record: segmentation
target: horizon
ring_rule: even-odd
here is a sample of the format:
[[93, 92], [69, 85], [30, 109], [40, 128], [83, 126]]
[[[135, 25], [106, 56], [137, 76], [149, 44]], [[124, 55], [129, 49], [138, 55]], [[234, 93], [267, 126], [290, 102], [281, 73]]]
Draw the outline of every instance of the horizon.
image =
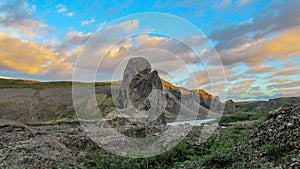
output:
[[[227, 100], [232, 100], [237, 103], [246, 102], [264, 101], [268, 101], [273, 99], [290, 98], [297, 97], [295, 98], [300, 97], [300, 95], [296, 96], [289, 96], [277, 97], [273, 97], [261, 99], [250, 99], [246, 100], [240, 99], [230, 99], [222, 100], [222, 102], [229, 101]], [[72, 83], [75, 81], [43, 81], [28, 79], [9, 78], [1, 77], [0, 75], [0, 80], [12, 80], [33, 81], [43, 83], [51, 83], [68, 82]], [[81, 82], [79, 81], [75, 83], [107, 83], [111, 81], [103, 81], [87, 82]], [[200, 88], [198, 89], [186, 89], [189, 90], [204, 90]], [[168, 83], [169, 83], [174, 86], [173, 84], [163, 79], [165, 81]], [[213, 97], [216, 97], [216, 95], [213, 95]], [[122, 81], [122, 79], [118, 80], [121, 81]], [[179, 87], [181, 86], [177, 86], [175, 87]], [[209, 92], [208, 94], [210, 94]]]
[[[178, 87], [202, 89], [215, 96], [219, 94], [219, 90], [212, 90], [212, 84], [216, 88], [224, 88], [227, 100], [266, 100], [271, 98], [292, 97], [300, 96], [300, 3], [289, 0], [262, 1], [244, 0], [227, 0], [205, 1], [200, 2], [192, 0], [176, 1], [127, 1], [97, 2], [93, 0], [71, 2], [54, 0], [49, 2], [34, 0], [5, 0], [0, 3], [0, 78], [42, 81], [46, 82], [74, 80], [73, 75], [79, 55], [86, 63], [82, 66], [90, 77], [93, 68], [98, 69], [95, 75], [97, 82], [107, 82], [122, 78], [124, 67], [127, 57], [146, 56], [153, 59], [154, 69], [158, 69], [161, 78]], [[203, 33], [197, 34], [182, 26], [182, 31], [178, 33], [177, 28], [173, 30], [167, 30], [184, 40], [157, 33], [156, 30], [165, 30], [166, 23], [158, 23], [160, 18], [150, 18], [137, 17], [133, 14], [151, 12], [155, 15], [160, 13], [181, 18], [198, 28]], [[90, 48], [107, 57], [100, 66], [93, 62], [86, 48], [91, 42], [102, 44], [101, 48]], [[116, 35], [124, 38], [116, 44], [111, 43], [110, 39], [114, 39]], [[222, 64], [222, 72], [218, 71], [220, 67], [212, 56], [218, 56]], [[106, 31], [107, 35], [95, 40], [98, 31]], [[126, 15], [130, 15], [128, 20], [123, 20]], [[126, 38], [127, 33], [135, 34]], [[196, 84], [192, 85], [192, 80], [196, 80]], [[182, 60], [174, 60], [174, 56]], [[154, 23], [149, 26], [149, 20]], [[145, 32], [136, 35], [135, 32]], [[214, 73], [209, 74], [208, 70]], [[225, 79], [221, 78], [224, 74]]]

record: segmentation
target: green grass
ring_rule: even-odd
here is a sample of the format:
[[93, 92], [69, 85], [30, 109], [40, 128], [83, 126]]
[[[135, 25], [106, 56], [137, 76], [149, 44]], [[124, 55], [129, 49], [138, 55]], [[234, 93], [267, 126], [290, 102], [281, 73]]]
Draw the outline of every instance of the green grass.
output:
[[165, 169], [172, 168], [182, 166], [181, 164], [186, 163], [193, 160], [196, 155], [193, 149], [189, 149], [187, 144], [185, 140], [184, 140], [172, 149], [164, 153], [154, 157], [146, 158], [133, 158], [119, 157], [108, 153], [101, 150], [95, 150], [89, 147], [85, 150], [89, 154], [89, 158], [85, 160], [85, 167], [90, 168], [95, 168], [116, 169], [114, 168], [123, 169], [142, 168]]
[[241, 110], [245, 112], [250, 112], [254, 110], [256, 108], [257, 104], [254, 102], [239, 102], [241, 103], [236, 103], [236, 107]]
[[[198, 138], [200, 128], [192, 131], [195, 132], [188, 135], [189, 138], [184, 139], [182, 142], [170, 150], [164, 153], [154, 157], [140, 159], [120, 157], [113, 155], [101, 150], [88, 148], [86, 151], [90, 158], [85, 159], [85, 167], [90, 168], [118, 168], [122, 169], [133, 168], [152, 168], [156, 169], [167, 168], [180, 168], [195, 163], [195, 165], [213, 168], [269, 168], [273, 163], [277, 165], [280, 164], [284, 164], [298, 155], [294, 152], [290, 150], [294, 149], [288, 144], [283, 143], [278, 145], [272, 144], [260, 145], [259, 148], [254, 148], [255, 142], [244, 147], [242, 151], [234, 149], [236, 146], [251, 137], [255, 130], [253, 127], [242, 123], [235, 123], [234, 125], [215, 133], [204, 143], [197, 144], [190, 140], [195, 140], [194, 137]], [[254, 121], [258, 124], [261, 124], [265, 119], [269, 111], [260, 111], [262, 112], [229, 115], [224, 118], [222, 122], [236, 122], [240, 120]], [[251, 159], [251, 155], [258, 152], [263, 154], [264, 161], [263, 159], [255, 160]]]
[[[26, 80], [12, 79], [0, 79], [0, 89], [9, 88], [30, 88], [39, 90], [43, 89], [58, 88], [72, 88], [72, 82], [68, 81], [50, 82], [43, 82]], [[112, 84], [111, 82], [95, 82], [94, 86], [96, 87], [107, 86]], [[80, 85], [80, 83], [78, 83], [74, 85], [76, 86], [78, 84], [79, 87]], [[112, 85], [117, 85], [119, 83], [112, 83], [114, 84]], [[90, 84], [92, 84], [91, 82]]]
[[225, 115], [221, 117], [220, 121], [221, 125], [223, 123], [232, 123], [240, 121], [258, 121], [260, 122], [264, 120], [269, 112], [268, 110], [263, 110], [265, 111], [253, 112], [242, 112], [230, 115]]
[[106, 169], [115, 168], [125, 169], [138, 168], [136, 169], [143, 168], [163, 169], [174, 168], [179, 168], [192, 163], [199, 160], [212, 159], [218, 160], [218, 162], [222, 161], [231, 161], [231, 158], [235, 158], [235, 156], [229, 157], [223, 155], [231, 152], [234, 145], [240, 141], [245, 137], [249, 136], [254, 130], [248, 128], [241, 125], [230, 127], [231, 128], [226, 129], [225, 133], [220, 136], [214, 133], [205, 143], [201, 144], [195, 149], [190, 148], [188, 143], [185, 139], [173, 148], [166, 152], [154, 157], [138, 159], [132, 158], [119, 157], [98, 149], [87, 148], [85, 151], [89, 154], [89, 158], [85, 159], [85, 167], [90, 168], [108, 168]]

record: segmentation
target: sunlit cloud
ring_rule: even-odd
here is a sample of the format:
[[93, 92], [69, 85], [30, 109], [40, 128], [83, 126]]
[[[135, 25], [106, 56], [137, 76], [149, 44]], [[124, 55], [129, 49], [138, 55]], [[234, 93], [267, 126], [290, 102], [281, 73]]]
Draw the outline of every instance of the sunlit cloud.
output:
[[[58, 53], [56, 53], [52, 50], [45, 47], [37, 43], [19, 39], [5, 34], [0, 34], [0, 67], [25, 73], [29, 74], [42, 75], [46, 75], [59, 76], [64, 74], [69, 75], [73, 67], [63, 59], [59, 57]], [[63, 72], [63, 74], [51, 74], [54, 72]]]

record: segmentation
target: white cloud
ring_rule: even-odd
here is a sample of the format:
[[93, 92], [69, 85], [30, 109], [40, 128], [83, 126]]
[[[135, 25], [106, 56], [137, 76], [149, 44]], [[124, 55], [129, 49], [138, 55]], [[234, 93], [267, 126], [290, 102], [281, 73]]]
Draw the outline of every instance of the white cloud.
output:
[[35, 18], [34, 11], [34, 7], [32, 7], [28, 5], [22, 0], [18, 0], [14, 1], [10, 1], [7, 3], [0, 4], [0, 10], [3, 15], [2, 16], [0, 20], [0, 31], [15, 35], [20, 34], [21, 37], [29, 38], [33, 39], [34, 38], [40, 37], [48, 34], [52, 31], [49, 27], [49, 26]]
[[92, 35], [91, 33], [83, 34], [82, 32], [72, 31], [70, 32], [69, 32], [65, 35], [65, 39], [63, 40], [61, 44], [59, 44], [56, 48], [57, 51], [64, 52], [62, 51], [66, 52], [72, 48], [73, 47], [79, 45], [79, 46], [82, 45], [87, 42], [87, 41]]
[[82, 26], [87, 25], [88, 25], [95, 22], [96, 21], [93, 17], [91, 20], [86, 20], [82, 22], [81, 23]]
[[64, 16], [73, 17], [75, 13], [73, 12], [68, 12], [68, 8], [64, 5], [62, 4], [60, 4], [56, 6], [57, 10], [58, 13], [62, 13], [66, 15]]
[[70, 17], [74, 16], [75, 13], [73, 12], [69, 12], [65, 14], [67, 15], [66, 16]]
[[63, 13], [67, 11], [67, 9], [65, 5], [61, 4], [57, 5], [56, 7], [58, 11], [56, 12], [60, 13]]

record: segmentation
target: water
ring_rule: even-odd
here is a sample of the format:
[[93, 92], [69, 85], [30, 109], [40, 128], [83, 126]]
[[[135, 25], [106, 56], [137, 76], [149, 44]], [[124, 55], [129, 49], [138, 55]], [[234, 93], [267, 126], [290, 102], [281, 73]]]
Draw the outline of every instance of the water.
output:
[[193, 120], [187, 121], [173, 122], [167, 123], [168, 126], [172, 126], [183, 125], [187, 124], [190, 125], [199, 126], [208, 122], [216, 120], [214, 119], [205, 119], [203, 120]]

